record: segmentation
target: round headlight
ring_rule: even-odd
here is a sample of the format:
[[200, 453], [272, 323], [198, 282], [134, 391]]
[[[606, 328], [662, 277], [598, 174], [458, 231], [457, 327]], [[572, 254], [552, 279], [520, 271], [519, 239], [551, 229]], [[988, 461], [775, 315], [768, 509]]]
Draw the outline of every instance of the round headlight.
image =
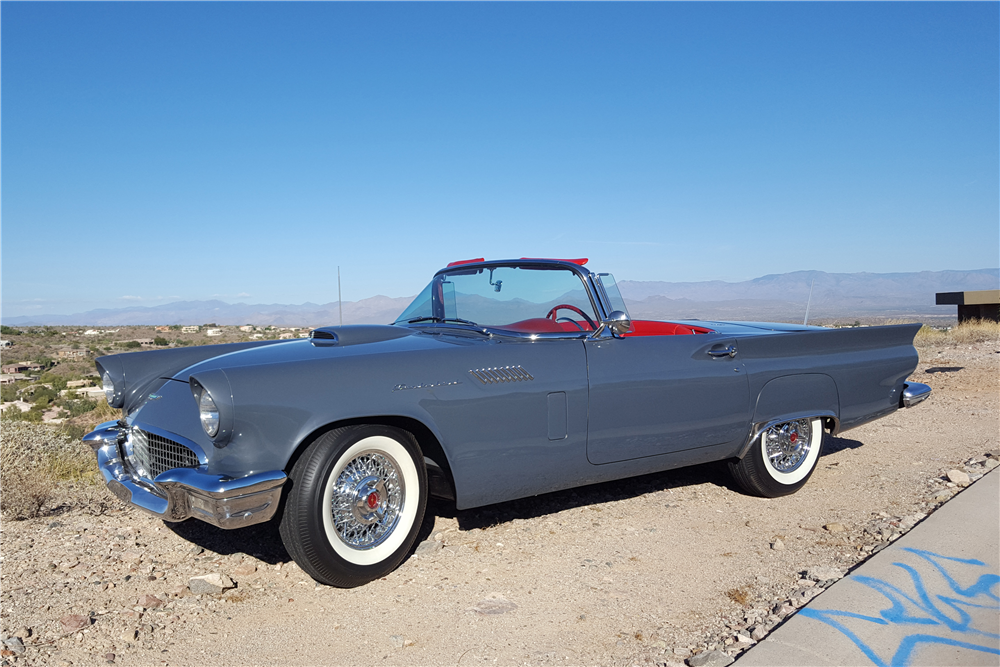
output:
[[214, 437], [218, 434], [220, 421], [220, 417], [218, 409], [214, 401], [209, 393], [206, 389], [202, 388], [199, 400], [199, 413], [202, 426], [206, 433], [210, 437]]
[[115, 389], [113, 381], [110, 376], [109, 373], [105, 372], [102, 378], [102, 387], [108, 404], [112, 406], [115, 394]]

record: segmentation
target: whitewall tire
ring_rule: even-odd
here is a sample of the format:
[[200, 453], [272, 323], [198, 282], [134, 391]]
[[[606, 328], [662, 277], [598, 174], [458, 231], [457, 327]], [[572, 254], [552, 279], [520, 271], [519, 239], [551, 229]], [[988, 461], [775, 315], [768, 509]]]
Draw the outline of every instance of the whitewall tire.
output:
[[822, 450], [824, 435], [822, 419], [817, 418], [788, 421], [773, 425], [763, 430], [755, 439], [746, 455], [741, 459], [729, 464], [730, 470], [737, 482], [747, 491], [753, 494], [768, 497], [777, 497], [793, 493], [802, 487], [814, 471]]
[[282, 539], [288, 552], [301, 567], [317, 581], [339, 587], [354, 587], [383, 576], [397, 567], [407, 555], [415, 540], [423, 518], [427, 499], [426, 472], [423, 457], [413, 436], [402, 430], [380, 425], [363, 425], [332, 430], [321, 436], [306, 449], [291, 471], [291, 488], [288, 492], [280, 526]]

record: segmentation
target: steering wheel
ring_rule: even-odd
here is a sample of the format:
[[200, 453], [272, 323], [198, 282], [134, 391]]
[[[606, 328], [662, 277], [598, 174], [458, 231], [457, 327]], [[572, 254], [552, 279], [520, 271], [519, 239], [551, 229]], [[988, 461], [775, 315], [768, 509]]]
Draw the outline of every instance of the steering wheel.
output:
[[[582, 310], [574, 305], [566, 304], [561, 304], [554, 307], [547, 313], [546, 318], [551, 319], [557, 322], [559, 318], [556, 317], [556, 312], [560, 309], [566, 309], [571, 310], [583, 317], [590, 326], [592, 330], [596, 330], [596, 323]], [[573, 323], [579, 326], [576, 322]]]

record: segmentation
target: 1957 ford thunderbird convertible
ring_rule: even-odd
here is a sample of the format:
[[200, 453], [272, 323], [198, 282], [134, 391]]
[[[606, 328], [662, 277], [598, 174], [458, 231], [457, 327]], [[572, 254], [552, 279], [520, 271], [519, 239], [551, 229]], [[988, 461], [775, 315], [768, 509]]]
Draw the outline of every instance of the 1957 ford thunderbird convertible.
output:
[[805, 484], [817, 464], [826, 431], [835, 434], [920, 402], [930, 394], [929, 386], [905, 381], [918, 362], [912, 342], [919, 325], [842, 329], [741, 322], [631, 320], [612, 275], [586, 270], [586, 260], [523, 259], [455, 262], [440, 270], [394, 324], [317, 328], [308, 339], [252, 342], [104, 356], [96, 360], [110, 406], [122, 409], [122, 418], [87, 435], [109, 488], [121, 499], [171, 522], [196, 518], [226, 529], [275, 520], [288, 553], [317, 581], [340, 587], [356, 586], [389, 573], [407, 556], [416, 538], [429, 494], [451, 499], [462, 509], [704, 462], [725, 460], [742, 489], [770, 498], [794, 492]]

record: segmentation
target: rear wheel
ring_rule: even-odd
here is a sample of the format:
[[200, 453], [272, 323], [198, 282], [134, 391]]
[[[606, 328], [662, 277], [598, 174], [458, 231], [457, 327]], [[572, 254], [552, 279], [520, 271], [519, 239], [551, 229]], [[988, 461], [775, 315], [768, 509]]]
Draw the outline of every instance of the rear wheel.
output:
[[291, 482], [279, 529], [285, 548], [304, 571], [321, 583], [339, 587], [355, 587], [388, 574], [400, 564], [414, 543], [426, 509], [427, 483], [423, 457], [413, 436], [399, 429], [378, 425], [364, 425], [332, 430], [314, 441], [295, 464], [290, 474]]
[[761, 432], [753, 442], [749, 451], [741, 460], [728, 463], [731, 473], [740, 486], [749, 493], [766, 497], [777, 497], [794, 493], [806, 483], [814, 470], [821, 452], [824, 435], [822, 420], [818, 418], [795, 420], [774, 425]]

